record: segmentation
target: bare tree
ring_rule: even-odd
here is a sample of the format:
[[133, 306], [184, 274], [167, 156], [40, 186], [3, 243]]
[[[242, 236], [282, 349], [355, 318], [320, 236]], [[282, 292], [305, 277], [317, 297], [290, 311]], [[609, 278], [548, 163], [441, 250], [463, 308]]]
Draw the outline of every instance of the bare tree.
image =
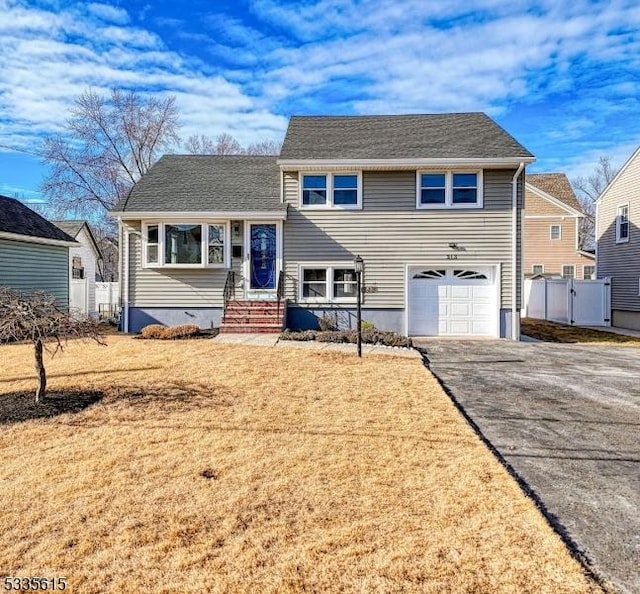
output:
[[143, 97], [137, 93], [112, 90], [108, 99], [90, 90], [83, 93], [75, 102], [63, 134], [47, 138], [44, 143], [43, 158], [50, 170], [42, 185], [42, 190], [59, 217], [71, 212], [76, 216], [103, 217], [121, 198], [125, 197], [138, 179], [148, 170], [164, 151], [179, 143], [178, 131], [178, 118], [174, 96], [162, 99], [153, 96]]
[[274, 140], [265, 140], [254, 143], [247, 146], [246, 153], [249, 155], [279, 155], [281, 150], [282, 142]]
[[46, 397], [47, 379], [43, 359], [43, 351], [47, 350], [52, 357], [66, 346], [68, 340], [74, 338], [93, 340], [101, 345], [105, 344], [97, 321], [87, 316], [73, 315], [62, 309], [56, 302], [55, 298], [42, 292], [25, 295], [14, 289], [0, 286], [0, 342], [23, 341], [31, 342], [34, 347], [34, 362], [37, 380], [35, 400], [38, 404]]
[[231, 155], [236, 154], [259, 155], [278, 155], [281, 147], [281, 142], [274, 140], [265, 140], [250, 144], [245, 148], [231, 135], [227, 133], [219, 134], [215, 139], [205, 135], [193, 135], [188, 138], [184, 145], [185, 150], [190, 154], [209, 155]]
[[572, 185], [584, 214], [579, 231], [579, 249], [592, 249], [595, 241], [595, 202], [600, 195], [617, 174], [619, 170], [611, 164], [611, 160], [609, 156], [601, 156], [593, 172], [587, 177], [582, 176], [572, 180]]
[[184, 145], [184, 149], [190, 154], [199, 155], [215, 154], [215, 141], [210, 137], [202, 134], [200, 135], [193, 135], [188, 138]]

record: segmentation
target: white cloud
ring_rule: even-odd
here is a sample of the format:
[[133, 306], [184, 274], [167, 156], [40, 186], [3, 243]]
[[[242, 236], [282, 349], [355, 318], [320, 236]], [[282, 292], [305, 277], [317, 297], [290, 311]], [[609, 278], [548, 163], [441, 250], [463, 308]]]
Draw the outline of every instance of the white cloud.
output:
[[86, 8], [92, 14], [104, 20], [123, 25], [128, 23], [130, 19], [126, 10], [102, 3], [89, 3]]

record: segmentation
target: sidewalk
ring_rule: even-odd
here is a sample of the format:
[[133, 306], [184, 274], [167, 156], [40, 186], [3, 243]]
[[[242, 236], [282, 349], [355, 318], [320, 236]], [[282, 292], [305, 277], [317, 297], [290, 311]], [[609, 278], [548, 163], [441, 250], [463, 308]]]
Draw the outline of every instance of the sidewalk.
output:
[[[252, 346], [268, 346], [280, 348], [295, 348], [316, 351], [328, 351], [348, 353], [357, 355], [357, 344], [305, 341], [279, 340], [279, 335], [273, 334], [219, 334], [211, 340], [220, 344], [234, 344]], [[389, 347], [380, 345], [362, 344], [362, 356], [377, 355], [395, 356], [422, 359], [417, 350], [401, 347]]]
[[601, 326], [579, 326], [579, 327], [598, 331], [611, 333], [620, 335], [633, 337], [636, 338], [640, 338], [640, 331], [629, 329], [615, 327]]

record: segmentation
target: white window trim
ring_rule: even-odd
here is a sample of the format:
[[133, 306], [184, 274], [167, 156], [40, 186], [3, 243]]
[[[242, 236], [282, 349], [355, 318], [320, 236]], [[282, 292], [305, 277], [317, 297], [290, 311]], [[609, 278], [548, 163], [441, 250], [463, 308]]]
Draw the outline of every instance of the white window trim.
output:
[[592, 267], [593, 269], [593, 276], [595, 276], [596, 272], [596, 268], [594, 264], [585, 264], [583, 265], [582, 266], [582, 278], [583, 280], [587, 280], [585, 274], [585, 269], [588, 267]]
[[573, 275], [571, 278], [575, 280], [576, 278], [576, 268], [574, 264], [563, 264], [561, 270], [561, 275], [563, 279], [567, 280], [569, 280], [565, 278], [564, 271], [565, 267], [571, 267], [573, 270]]
[[[204, 268], [215, 269], [226, 269], [231, 268], [231, 220], [193, 220], [177, 219], [175, 220], [151, 220], [142, 222], [142, 267], [150, 269], [200, 269]], [[183, 224], [198, 224], [202, 226], [201, 251], [203, 262], [195, 264], [168, 264], [164, 262], [165, 256], [165, 225], [181, 225]], [[225, 240], [222, 263], [208, 263], [209, 241], [209, 225], [222, 225], [225, 229]], [[147, 247], [148, 227], [158, 225], [158, 263], [151, 263], [147, 261]]]
[[[355, 304], [357, 301], [357, 293], [352, 297], [333, 298], [334, 269], [354, 269], [354, 265], [353, 261], [347, 261], [345, 262], [307, 262], [298, 264], [298, 302], [303, 303], [315, 303], [319, 304], [336, 303], [344, 303]], [[303, 296], [303, 274], [305, 269], [325, 269], [327, 272], [325, 281], [326, 287], [326, 297], [322, 298], [311, 298]]]
[[[558, 223], [554, 223], [556, 224], [551, 224], [549, 228], [549, 237], [551, 241], [561, 241], [562, 239], [562, 225]], [[553, 234], [553, 228], [556, 227], [559, 229], [559, 237], [554, 239]]]
[[[531, 270], [533, 275], [534, 274], [544, 274], [544, 268], [545, 270], [544, 264], [533, 264]], [[542, 269], [543, 270], [539, 273], [536, 273], [534, 269], [537, 267], [541, 267]]]
[[[301, 171], [299, 174], [299, 196], [298, 207], [302, 210], [362, 210], [362, 198], [363, 188], [361, 171], [339, 171], [334, 172], [316, 171]], [[357, 203], [354, 205], [334, 205], [334, 195], [333, 178], [337, 175], [355, 175], [357, 178]], [[307, 205], [303, 204], [303, 185], [305, 176], [326, 176], [326, 182], [327, 202], [323, 205]]]
[[[629, 242], [631, 226], [630, 225], [630, 207], [629, 203], [625, 203], [618, 206], [616, 210], [615, 226], [616, 232], [616, 244], [625, 243]], [[620, 238], [620, 209], [627, 208], [627, 238]]]
[[[478, 209], [483, 208], [483, 170], [461, 169], [448, 169], [430, 170], [422, 169], [416, 171], [416, 208], [430, 210], [455, 209]], [[445, 174], [445, 204], [421, 204], [421, 174]], [[477, 177], [477, 202], [472, 204], [468, 203], [456, 204], [453, 203], [453, 174], [475, 174]]]

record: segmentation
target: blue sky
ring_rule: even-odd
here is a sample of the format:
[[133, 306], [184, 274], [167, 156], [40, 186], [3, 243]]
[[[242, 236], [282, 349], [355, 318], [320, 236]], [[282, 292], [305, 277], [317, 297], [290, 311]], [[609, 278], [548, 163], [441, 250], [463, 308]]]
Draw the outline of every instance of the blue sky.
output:
[[181, 118], [181, 135], [231, 133], [243, 144], [282, 136], [291, 114], [357, 114], [486, 111], [538, 157], [529, 171], [566, 171], [571, 178], [591, 172], [600, 155], [609, 155], [620, 166], [640, 143], [640, 8], [636, 0], [589, 1], [528, 0], [219, 0], [140, 0], [92, 2], [0, 0], [0, 194], [29, 198], [35, 196], [45, 170], [36, 158], [19, 151], [37, 151], [44, 136], [60, 131], [74, 99], [89, 87], [106, 94], [111, 87], [176, 96]]

